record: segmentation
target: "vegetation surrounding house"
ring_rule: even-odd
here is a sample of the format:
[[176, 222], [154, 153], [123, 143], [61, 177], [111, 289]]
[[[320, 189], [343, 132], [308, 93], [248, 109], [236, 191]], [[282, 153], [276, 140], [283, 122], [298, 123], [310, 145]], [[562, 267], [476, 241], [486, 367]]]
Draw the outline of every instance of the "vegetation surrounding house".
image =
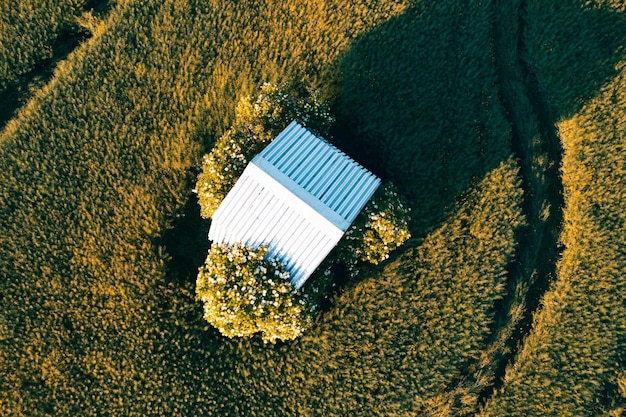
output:
[[349, 254], [349, 259], [344, 259], [347, 264], [355, 265], [355, 261], [358, 260], [376, 265], [389, 258], [390, 253], [396, 249], [410, 238], [409, 226], [410, 218], [410, 208], [405, 198], [401, 196], [392, 183], [386, 183], [379, 189], [364, 210], [364, 215], [359, 217], [357, 222], [347, 231], [346, 246], [350, 247]]
[[[625, 330], [623, 160], [626, 25], [623, 0], [503, 1], [486, 0], [250, 1], [160, 0], [62, 1], [23, 0], [0, 5], [0, 39], [2, 84], [0, 149], [0, 415], [5, 416], [216, 416], [583, 415], [616, 416], [624, 414], [624, 348]], [[260, 338], [224, 338], [205, 321], [195, 294], [196, 274], [206, 259], [208, 220], [201, 220], [192, 187], [204, 154], [223, 145], [218, 139], [236, 125], [238, 98], [250, 95], [248, 110], [253, 111], [258, 85], [265, 81], [318, 88], [336, 117], [331, 132], [317, 132], [394, 186], [411, 210], [410, 241], [386, 261], [364, 269], [346, 284], [338, 285], [306, 332], [292, 343], [264, 344]], [[94, 36], [65, 44], [71, 53], [54, 53], [78, 15]], [[313, 294], [328, 270], [340, 277], [342, 270], [324, 265], [301, 288]], [[294, 116], [266, 135], [273, 139]], [[349, 243], [345, 237], [331, 256], [340, 259], [340, 249]]]
[[202, 216], [207, 219], [212, 216], [251, 160], [267, 145], [294, 119], [318, 132], [327, 132], [334, 119], [331, 114], [327, 104], [320, 100], [319, 93], [297, 92], [287, 84], [277, 85], [265, 82], [259, 95], [241, 98], [236, 107], [235, 123], [216, 143], [211, 152], [203, 157], [202, 171], [197, 180], [196, 188]]
[[269, 255], [281, 258], [286, 264], [294, 286], [299, 289], [339, 241], [379, 186], [380, 180], [353, 160], [323, 139], [318, 137], [294, 121], [250, 162], [212, 217], [209, 239], [215, 243], [233, 244], [239, 242], [249, 246], [268, 245]]
[[[239, 122], [221, 140], [229, 144], [224, 147], [216, 147], [206, 156], [196, 186], [202, 213], [212, 212], [209, 238], [219, 249], [209, 251], [206, 264], [199, 272], [196, 291], [198, 298], [204, 302], [204, 318], [227, 336], [248, 336], [262, 330], [264, 341], [287, 340], [299, 336], [310, 322], [310, 314], [318, 309], [319, 296], [309, 299], [308, 294], [299, 295], [303, 310], [292, 308], [286, 313], [276, 303], [264, 306], [263, 311], [273, 317], [273, 329], [265, 323], [267, 319], [257, 316], [256, 300], [272, 288], [262, 286], [250, 295], [252, 284], [242, 285], [240, 278], [267, 280], [265, 272], [255, 278], [266, 266], [259, 269], [257, 256], [250, 259], [251, 265], [245, 266], [246, 256], [240, 256], [242, 246], [252, 255], [257, 247], [272, 262], [277, 262], [285, 269], [277, 275], [293, 284], [293, 291], [281, 291], [282, 305], [295, 306], [294, 295], [321, 264], [349, 229], [344, 245], [338, 251], [337, 261], [343, 262], [355, 276], [359, 260], [376, 264], [387, 258], [389, 253], [408, 239], [408, 207], [403, 206], [394, 190], [388, 184], [367, 207], [365, 215], [358, 215], [380, 185], [380, 180], [345, 154], [294, 120], [243, 168], [242, 163], [250, 160], [246, 144], [267, 142], [267, 133], [277, 126], [276, 120], [284, 120], [286, 113], [312, 124], [323, 113], [322, 128], [330, 119], [328, 113], [318, 110], [324, 106], [314, 96], [308, 100], [296, 100], [288, 93], [288, 87], [265, 84], [256, 100], [243, 99], [237, 109]], [[223, 287], [224, 269], [215, 268], [216, 257], [222, 260], [219, 264], [232, 273], [236, 286], [229, 288], [228, 297]], [[229, 268], [222, 265], [224, 258], [236, 264]], [[221, 254], [232, 247], [233, 254], [225, 258]], [[242, 307], [242, 302], [250, 304], [251, 311]], [[337, 260], [332, 256], [326, 264], [331, 265]], [[228, 186], [231, 190], [223, 197], [223, 189]], [[250, 117], [252, 112], [245, 109], [254, 109], [257, 115]], [[232, 305], [240, 306], [238, 314]]]

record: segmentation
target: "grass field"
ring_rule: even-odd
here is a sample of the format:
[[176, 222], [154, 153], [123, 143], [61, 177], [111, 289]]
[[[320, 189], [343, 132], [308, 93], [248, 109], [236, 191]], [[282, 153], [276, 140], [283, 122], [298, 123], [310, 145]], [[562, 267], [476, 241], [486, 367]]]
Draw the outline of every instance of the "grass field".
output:
[[[250, 3], [184, 0], [116, 1], [96, 31], [57, 66], [50, 80], [36, 90], [0, 133], [0, 414], [10, 416], [85, 415], [354, 416], [511, 414], [513, 410], [550, 414], [615, 413], [624, 407], [620, 391], [624, 369], [623, 255], [623, 131], [622, 12], [618, 3], [600, 2], [588, 11], [578, 3], [471, 1], [257, 1]], [[392, 180], [410, 201], [413, 215], [411, 243], [391, 260], [344, 287], [306, 335], [292, 343], [266, 346], [258, 339], [228, 341], [202, 321], [202, 306], [193, 299], [196, 271], [206, 254], [206, 222], [201, 221], [191, 192], [201, 157], [232, 122], [236, 102], [265, 82], [289, 81], [320, 89], [337, 115], [333, 141], [382, 178]], [[556, 238], [534, 237], [555, 234], [559, 206], [541, 211], [555, 201], [561, 182], [565, 193], [562, 257], [552, 286], [535, 285], [539, 263], [556, 268], [551, 256], [537, 259], [546, 247], [556, 252]], [[554, 168], [551, 140], [562, 140], [565, 151], [560, 175]], [[9, 70], [3, 84], [11, 95], [25, 71]], [[572, 22], [584, 26], [578, 41], [570, 44]], [[496, 26], [503, 15], [517, 24]], [[534, 311], [534, 321], [516, 331]], [[572, 343], [574, 331], [585, 336]]]
[[[80, 42], [88, 37], [88, 31], [79, 24], [81, 14], [87, 6], [85, 0], [64, 0], [60, 1], [39, 0], [35, 1], [5, 2], [0, 3], [0, 108], [0, 128], [13, 116], [16, 109], [25, 104], [35, 91], [47, 83], [51, 76], [55, 63], [66, 56]], [[94, 6], [104, 3], [95, 1]]]
[[542, 309], [535, 317], [532, 332], [525, 341], [516, 361], [508, 371], [504, 385], [487, 406], [485, 415], [620, 415], [626, 405], [624, 347], [626, 316], [623, 294], [626, 290], [622, 275], [626, 267], [623, 254], [624, 240], [624, 188], [621, 182], [624, 175], [624, 147], [615, 145], [624, 139], [624, 122], [615, 123], [624, 118], [624, 86], [626, 71], [604, 87], [597, 97], [584, 106], [577, 115], [559, 123], [565, 151], [562, 169], [566, 195], [565, 221], [562, 238], [565, 249], [557, 266], [558, 278], [542, 301]]
[[[624, 351], [626, 332], [625, 286], [623, 280], [626, 264], [624, 260], [624, 167], [625, 103], [626, 71], [623, 45], [626, 29], [621, 2], [603, 2], [602, 7], [592, 8], [571, 2], [564, 6], [529, 4], [526, 13], [525, 37], [528, 47], [528, 57], [536, 71], [537, 82], [548, 97], [564, 151], [561, 170], [565, 201], [563, 227], [560, 239], [564, 249], [556, 267], [556, 280], [542, 301], [542, 309], [535, 315], [532, 330], [520, 349], [518, 357], [507, 372], [504, 384], [487, 406], [484, 415], [594, 415], [617, 416], [626, 412], [626, 389]], [[573, 36], [573, 27], [581, 35]]]

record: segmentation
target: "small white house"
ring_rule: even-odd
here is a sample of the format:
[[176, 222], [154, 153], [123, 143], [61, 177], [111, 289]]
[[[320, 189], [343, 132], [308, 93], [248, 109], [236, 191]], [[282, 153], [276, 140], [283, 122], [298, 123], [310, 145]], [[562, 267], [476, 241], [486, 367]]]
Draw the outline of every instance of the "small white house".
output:
[[269, 255], [276, 256], [284, 262], [291, 276], [291, 283], [299, 289], [334, 247], [380, 185], [380, 180], [341, 151], [294, 121], [275, 138], [268, 146], [249, 163], [243, 173], [214, 214], [209, 232], [209, 239], [215, 243], [228, 244], [240, 243], [253, 247], [268, 245]]

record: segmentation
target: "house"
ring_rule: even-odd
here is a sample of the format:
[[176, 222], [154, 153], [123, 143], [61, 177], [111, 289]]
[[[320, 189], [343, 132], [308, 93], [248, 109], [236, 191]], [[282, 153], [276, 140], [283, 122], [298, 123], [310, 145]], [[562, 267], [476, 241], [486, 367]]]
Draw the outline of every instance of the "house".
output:
[[241, 176], [213, 215], [208, 238], [215, 243], [232, 244], [239, 242], [247, 246], [256, 247], [267, 244], [269, 256], [276, 256], [285, 263], [293, 285], [299, 289], [334, 247], [380, 185], [380, 180], [345, 154], [329, 143], [294, 121], [248, 164]]

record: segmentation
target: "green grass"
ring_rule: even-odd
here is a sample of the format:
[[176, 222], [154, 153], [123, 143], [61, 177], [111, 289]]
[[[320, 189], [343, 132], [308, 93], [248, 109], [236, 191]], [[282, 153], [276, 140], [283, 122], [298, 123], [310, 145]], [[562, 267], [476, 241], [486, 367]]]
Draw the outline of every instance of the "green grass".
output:
[[[185, 203], [192, 185], [190, 171], [199, 161], [200, 150], [231, 124], [236, 99], [251, 92], [260, 81], [293, 80], [321, 88], [338, 102], [353, 92], [339, 80], [359, 77], [360, 68], [347, 72], [351, 42], [360, 35], [360, 48], [376, 48], [377, 38], [364, 35], [375, 26], [410, 34], [414, 27], [424, 39], [442, 30], [455, 31], [444, 10], [428, 4], [405, 13], [401, 4], [378, 3], [319, 6], [260, 4], [250, 7], [167, 1], [145, 4], [123, 3], [110, 14], [109, 26], [58, 66], [54, 78], [4, 130], [1, 141], [2, 237], [0, 242], [3, 300], [3, 345], [2, 410], [5, 415], [98, 414], [155, 415], [199, 414], [236, 415], [251, 411], [258, 415], [324, 412], [315, 403], [314, 390], [326, 390], [321, 378], [295, 401], [292, 392], [309, 368], [309, 361], [289, 366], [291, 358], [313, 358], [330, 337], [346, 337], [331, 330], [297, 355], [304, 341], [273, 350], [252, 344], [240, 346], [222, 339], [200, 321], [200, 306], [193, 301], [193, 278], [186, 280], [178, 271], [170, 270], [160, 237]], [[390, 407], [410, 408], [411, 381], [394, 380], [383, 403], [369, 402], [372, 414]], [[498, 147], [480, 150], [496, 162], [508, 158], [507, 131], [501, 132], [502, 123], [486, 126], [484, 132]], [[464, 19], [468, 26], [462, 36], [488, 38], [486, 28], [487, 9], [475, 7]], [[345, 365], [355, 372], [362, 368], [337, 357], [316, 356], [319, 366], [336, 368], [322, 374], [340, 383]], [[472, 73], [452, 66], [448, 75], [466, 79], [467, 88], [480, 97], [493, 81], [473, 89]], [[470, 124], [449, 125], [448, 150], [454, 138], [478, 141], [474, 131], [465, 131]], [[472, 63], [480, 76], [492, 73], [482, 50], [475, 50]], [[489, 168], [475, 165], [464, 171], [466, 186], [480, 180]], [[399, 146], [406, 150], [422, 139], [418, 127], [425, 118], [414, 121], [414, 134], [406, 144], [384, 144], [384, 150]], [[375, 383], [355, 373], [350, 386]], [[342, 325], [342, 316], [327, 316], [326, 326]], [[345, 391], [347, 407], [353, 408], [358, 398]], [[360, 143], [383, 143], [379, 138], [363, 136]], [[490, 321], [486, 312], [483, 320], [476, 326], [484, 330]], [[438, 93], [456, 92], [444, 83]], [[376, 115], [377, 108], [363, 108], [364, 114]], [[433, 13], [436, 17], [430, 26], [425, 18]], [[379, 373], [392, 371], [381, 362]], [[327, 409], [336, 411], [345, 405], [335, 404]], [[396, 388], [408, 394], [395, 398]], [[444, 372], [438, 379], [454, 378]], [[491, 117], [498, 121], [498, 106]]]
[[621, 2], [606, 2], [593, 9], [573, 1], [557, 6], [547, 2], [529, 5], [527, 12], [526, 41], [528, 45], [528, 58], [536, 69], [537, 82], [550, 99], [551, 111], [556, 118], [564, 153], [561, 171], [565, 198], [563, 230], [560, 237], [564, 250], [556, 268], [557, 279], [542, 300], [542, 307], [534, 318], [533, 329], [523, 344], [515, 361], [507, 371], [503, 386], [486, 405], [484, 415], [608, 415], [617, 416], [626, 411], [626, 394], [623, 387], [625, 326], [626, 320], [624, 275], [624, 210], [623, 179], [625, 174], [623, 141], [626, 116], [624, 112], [626, 77], [624, 64], [623, 43], [626, 30]]
[[[484, 391], [497, 382], [499, 362], [512, 328], [496, 320], [507, 313], [509, 269], [516, 258], [517, 238], [523, 221], [522, 188], [511, 142], [511, 128], [500, 100], [494, 57], [494, 2], [465, 0], [288, 2], [260, 1], [249, 4], [187, 0], [131, 1], [118, 2], [93, 37], [58, 65], [50, 82], [38, 91], [0, 134], [0, 412], [6, 416], [82, 415], [174, 416], [457, 415], [473, 414], [480, 406]], [[200, 222], [191, 191], [202, 153], [233, 123], [235, 102], [265, 82], [289, 81], [321, 89], [337, 114], [334, 142], [385, 179], [393, 180], [412, 206], [411, 244], [388, 263], [347, 286], [307, 334], [294, 342], [267, 347], [257, 338], [246, 341], [224, 339], [202, 319], [202, 306], [193, 299], [196, 270], [206, 254], [206, 224]], [[596, 170], [606, 193], [580, 188], [577, 182], [566, 182], [570, 209], [566, 230], [581, 230], [573, 213], [598, 213], [585, 199], [619, 192], [619, 158], [613, 147], [618, 134], [592, 136], [593, 104], [563, 128], [581, 125], [583, 143], [569, 141], [575, 150], [587, 145], [585, 136], [605, 140], [614, 173]], [[558, 307], [564, 336], [579, 322], [596, 324], [604, 302], [612, 302], [618, 319], [623, 312], [607, 294], [619, 288], [619, 280], [581, 281], [582, 273], [573, 271], [573, 284], [599, 282], [588, 302], [575, 295], [583, 290], [573, 285], [566, 294], [556, 286], [546, 300], [570, 297], [583, 314], [570, 313], [567, 304]], [[585, 235], [565, 251], [561, 269], [593, 248], [609, 259], [618, 252], [623, 213], [615, 208], [599, 224], [615, 220], [614, 229], [602, 230], [600, 243]], [[575, 94], [561, 94], [567, 86], [542, 66], [538, 51], [547, 42], [541, 38], [528, 47], [539, 83], [552, 98], [563, 97], [558, 114], [571, 116], [582, 108]], [[535, 369], [532, 342], [542, 330], [536, 327], [487, 411], [516, 396], [527, 369]], [[572, 87], [591, 92], [604, 83], [586, 74], [592, 69], [611, 81], [618, 60], [596, 64], [581, 63], [587, 82]], [[623, 337], [623, 319], [599, 321], [607, 335], [597, 347], [605, 352]], [[607, 353], [598, 366], [610, 369], [618, 358]], [[572, 357], [572, 375], [586, 375], [590, 367], [580, 367]], [[598, 21], [602, 27], [620, 14], [612, 12]], [[533, 384], [527, 395], [550, 395]], [[610, 380], [608, 371], [592, 380], [602, 385]], [[604, 48], [588, 53], [612, 60]], [[563, 57], [575, 56], [565, 45], [559, 46]], [[607, 276], [624, 269], [614, 262]], [[578, 159], [573, 149], [564, 168]], [[613, 208], [608, 196], [596, 204]], [[551, 326], [538, 314], [536, 326]], [[527, 19], [541, 23], [529, 7]], [[554, 381], [570, 381], [555, 371]], [[598, 309], [584, 310], [597, 298]], [[608, 48], [623, 44], [621, 37]]]
[[552, 107], [553, 116], [560, 119], [568, 118], [576, 114], [590, 100], [595, 98], [601, 87], [619, 73], [617, 65], [621, 62], [624, 56], [624, 45], [626, 41], [626, 21], [623, 2], [616, 0], [599, 0], [592, 2], [580, 0], [568, 0], [557, 4], [548, 1], [528, 2], [525, 13], [527, 22], [524, 34], [529, 64], [534, 69], [538, 82]]
[[[494, 302], [505, 295], [506, 268], [514, 253], [514, 231], [521, 223], [519, 208], [521, 197], [514, 161], [508, 161], [492, 171], [471, 191], [466, 194], [453, 216], [427, 237], [421, 246], [403, 254], [379, 274], [371, 276], [339, 297], [334, 307], [317, 328], [305, 336], [297, 353], [285, 357], [304, 373], [308, 374], [302, 400], [310, 404], [311, 415], [389, 415], [392, 410], [399, 415], [412, 412], [425, 415], [448, 409], [458, 413], [471, 411], [476, 405], [478, 394], [494, 376], [481, 361], [481, 355], [492, 333]], [[306, 392], [315, 392], [311, 399]]]
[[24, 1], [17, 4], [9, 2], [3, 2], [0, 7], [0, 90], [4, 90], [11, 84], [18, 82], [21, 76], [30, 71], [41, 61], [52, 57], [52, 47], [59, 34], [73, 24], [73, 18], [84, 2], [75, 0], [55, 1], [47, 1]]
[[514, 365], [508, 370], [503, 388], [487, 406], [485, 415], [587, 415], [623, 411], [626, 405], [626, 397], [617, 390], [618, 380], [624, 371], [624, 342], [626, 335], [626, 308], [623, 301], [626, 291], [623, 276], [626, 266], [623, 254], [625, 230], [623, 179], [626, 172], [624, 165], [624, 148], [614, 146], [626, 132], [626, 126], [616, 120], [624, 120], [626, 69], [622, 66], [621, 74], [603, 88], [597, 97], [581, 109], [577, 115], [559, 124], [565, 152], [562, 169], [566, 200], [564, 229], [561, 238], [565, 248], [557, 269], [558, 278], [543, 300], [543, 307], [536, 316], [532, 332], [525, 342]]
[[15, 109], [25, 103], [34, 92], [46, 83], [50, 77], [55, 61], [69, 52], [79, 40], [86, 36], [86, 31], [80, 29], [76, 19], [81, 14], [85, 0], [29, 0], [16, 2], [6, 1], [0, 3], [0, 109], [0, 128], [8, 121]]
[[491, 64], [493, 49], [491, 37], [491, 4], [476, 2], [425, 2], [419, 3], [399, 17], [384, 24], [357, 40], [341, 62], [340, 83], [343, 93], [338, 100], [337, 113], [339, 121], [350, 134], [350, 140], [340, 144], [354, 154], [360, 155], [379, 175], [392, 180], [414, 205], [413, 236], [422, 237], [447, 215], [457, 195], [466, 190], [472, 181], [480, 178], [509, 156], [510, 130], [498, 98], [494, 68]]

